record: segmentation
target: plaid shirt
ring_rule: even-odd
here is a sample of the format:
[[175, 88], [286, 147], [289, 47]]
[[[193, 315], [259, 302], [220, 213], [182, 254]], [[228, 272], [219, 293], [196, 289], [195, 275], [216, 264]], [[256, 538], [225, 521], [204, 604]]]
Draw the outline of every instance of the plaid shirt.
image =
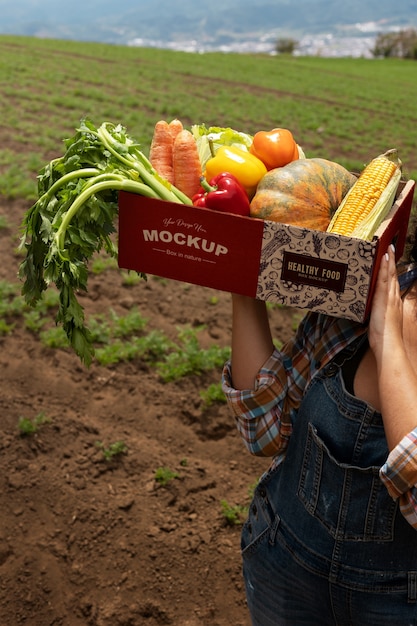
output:
[[[292, 426], [306, 387], [318, 371], [329, 362], [343, 349], [357, 338], [366, 332], [366, 326], [349, 321], [315, 313], [308, 313], [302, 321], [294, 338], [285, 345], [281, 351], [275, 350], [258, 373], [254, 390], [237, 390], [232, 387], [231, 366], [230, 361], [225, 365], [223, 373], [223, 389], [235, 418], [238, 430], [249, 451], [255, 455], [273, 457], [271, 470], [283, 461], [292, 431]], [[380, 476], [392, 498], [398, 499], [403, 515], [412, 526], [417, 527], [417, 427], [391, 451], [386, 462], [380, 469]]]

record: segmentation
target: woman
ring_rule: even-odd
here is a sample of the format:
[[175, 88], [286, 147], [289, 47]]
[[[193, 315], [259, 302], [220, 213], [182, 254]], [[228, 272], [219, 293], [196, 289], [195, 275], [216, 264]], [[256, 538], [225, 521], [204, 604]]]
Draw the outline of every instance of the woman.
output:
[[[273, 345], [265, 302], [233, 294], [232, 356], [224, 371], [223, 386], [240, 432], [250, 452], [257, 455], [273, 456], [272, 464], [258, 484], [242, 534], [243, 567], [248, 604], [253, 626], [385, 626], [417, 625], [417, 265], [409, 264], [398, 280], [394, 250], [390, 246], [380, 266], [369, 326], [314, 313], [307, 314], [293, 339], [278, 352]], [[417, 245], [412, 249], [412, 259], [417, 262]]]

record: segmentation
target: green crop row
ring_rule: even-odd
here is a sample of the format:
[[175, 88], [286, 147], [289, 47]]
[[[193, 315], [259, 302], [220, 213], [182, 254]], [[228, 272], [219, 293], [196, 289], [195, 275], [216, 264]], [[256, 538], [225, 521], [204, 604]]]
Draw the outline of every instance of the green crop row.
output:
[[416, 62], [399, 59], [349, 59], [209, 53], [195, 54], [174, 51], [6, 36], [0, 36], [0, 93], [2, 113], [0, 153], [0, 195], [34, 199], [36, 192], [36, 176], [42, 165], [63, 152], [63, 139], [72, 135], [81, 117], [88, 116], [97, 124], [106, 120], [123, 124], [147, 152], [155, 121], [179, 117], [186, 126], [195, 123], [233, 127], [250, 133], [278, 126], [289, 127], [309, 156], [320, 156], [338, 161], [350, 169], [359, 169], [374, 156], [392, 147], [397, 147], [403, 162], [405, 177], [417, 177], [416, 126], [415, 102], [417, 97]]
[[[148, 330], [148, 320], [144, 318], [137, 308], [133, 307], [124, 315], [118, 315], [112, 308], [105, 314], [97, 314], [89, 317], [88, 324], [96, 347], [95, 358], [101, 366], [108, 366], [123, 362], [139, 359], [156, 368], [163, 382], [174, 381], [186, 376], [199, 375], [206, 371], [220, 369], [230, 354], [230, 349], [221, 347], [215, 344], [204, 350], [200, 344], [199, 335], [205, 326], [192, 328], [185, 327], [177, 329], [177, 340], [172, 340], [159, 330]], [[25, 328], [36, 335], [44, 346], [59, 349], [68, 349], [68, 342], [62, 327], [54, 325], [54, 319], [58, 302], [58, 292], [51, 288], [46, 291], [43, 299], [35, 309], [29, 308], [20, 292], [20, 286], [6, 281], [0, 281], [0, 336], [10, 334], [21, 318]], [[213, 400], [214, 396], [212, 390], [202, 398], [207, 406]]]

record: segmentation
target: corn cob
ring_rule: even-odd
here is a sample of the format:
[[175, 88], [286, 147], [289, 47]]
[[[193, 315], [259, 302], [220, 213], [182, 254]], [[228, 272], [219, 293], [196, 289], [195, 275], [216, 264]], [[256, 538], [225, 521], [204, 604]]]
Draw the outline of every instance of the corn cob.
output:
[[327, 230], [337, 234], [356, 237], [367, 240], [371, 240], [375, 232], [392, 207], [401, 177], [401, 162], [398, 157], [396, 149], [392, 149], [373, 159], [364, 169], [355, 183], [347, 193], [334, 215]]

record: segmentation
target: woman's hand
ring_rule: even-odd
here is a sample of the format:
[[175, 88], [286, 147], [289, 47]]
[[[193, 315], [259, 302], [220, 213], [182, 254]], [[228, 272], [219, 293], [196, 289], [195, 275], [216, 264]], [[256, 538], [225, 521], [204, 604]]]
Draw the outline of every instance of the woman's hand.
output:
[[402, 345], [403, 311], [403, 304], [401, 298], [400, 289], [396, 270], [395, 255], [394, 249], [391, 245], [382, 259], [378, 274], [376, 286], [372, 306], [368, 335], [370, 345], [378, 361], [384, 356], [388, 357], [391, 350]]
[[417, 371], [413, 364], [415, 349], [410, 338], [415, 337], [415, 317], [410, 315], [410, 308], [403, 305], [396, 271], [394, 250], [390, 248], [382, 260], [377, 279], [368, 332], [369, 342], [376, 359], [378, 390], [386, 437], [389, 449], [393, 449], [404, 436], [416, 427], [417, 423], [415, 407], [417, 403]]

